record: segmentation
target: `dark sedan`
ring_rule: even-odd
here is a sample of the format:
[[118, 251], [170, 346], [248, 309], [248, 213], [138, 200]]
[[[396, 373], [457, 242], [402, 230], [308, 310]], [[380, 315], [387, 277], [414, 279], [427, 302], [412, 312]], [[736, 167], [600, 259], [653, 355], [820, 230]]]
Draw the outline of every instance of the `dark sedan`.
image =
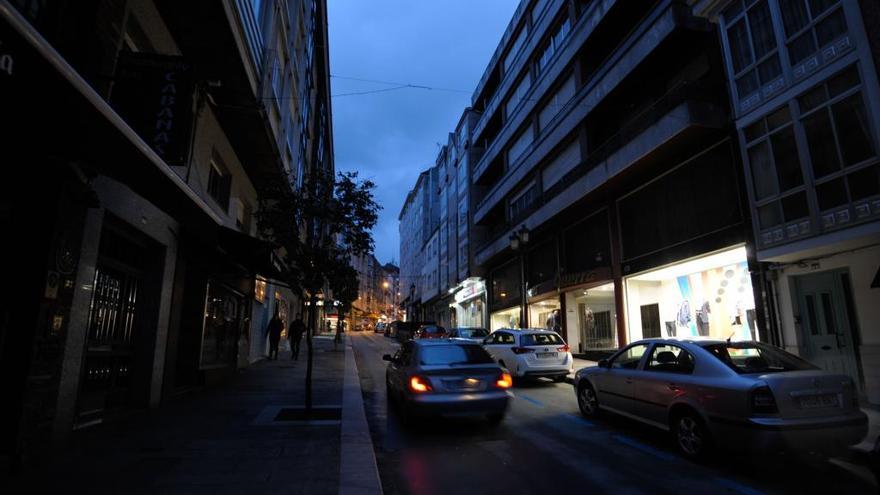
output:
[[384, 355], [383, 359], [389, 362], [386, 373], [387, 398], [397, 404], [400, 416], [404, 422], [409, 422], [416, 416], [431, 414], [449, 416], [486, 416], [492, 424], [497, 424], [503, 419], [511, 393], [512, 377], [496, 363], [480, 345], [441, 339], [405, 341], [394, 355]]

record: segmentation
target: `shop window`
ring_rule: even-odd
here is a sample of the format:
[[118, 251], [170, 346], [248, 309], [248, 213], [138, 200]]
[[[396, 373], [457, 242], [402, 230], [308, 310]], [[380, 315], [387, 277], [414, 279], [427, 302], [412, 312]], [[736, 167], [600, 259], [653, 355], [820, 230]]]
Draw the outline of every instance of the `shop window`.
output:
[[839, 1], [820, 0], [780, 0], [780, 8], [782, 15], [787, 47], [791, 63], [795, 65], [801, 62], [813, 54], [819, 49], [835, 40], [847, 31], [847, 27], [843, 12]]
[[528, 323], [531, 328], [541, 328], [552, 331], [561, 332], [562, 325], [561, 318], [561, 308], [559, 300], [554, 298], [529, 304], [529, 318]]
[[741, 101], [782, 75], [768, 0], [753, 2], [746, 8], [741, 0], [733, 2], [723, 14], [726, 32], [729, 56], [733, 70], [737, 96]]
[[634, 341], [642, 338], [657, 337], [675, 337], [679, 338], [706, 337], [717, 339], [756, 340], [759, 336], [751, 278], [746, 261], [746, 251], [744, 247], [739, 247], [628, 277], [625, 282], [630, 339]]
[[565, 315], [568, 332], [569, 344], [582, 352], [593, 349], [612, 349], [617, 348], [616, 324], [617, 320], [615, 300], [614, 283], [608, 283], [603, 285], [586, 289], [577, 289], [566, 292], [564, 296], [567, 310]]
[[694, 369], [694, 361], [692, 355], [680, 347], [673, 345], [657, 345], [652, 350], [646, 366], [646, 371], [686, 374], [691, 374]]
[[[490, 319], [490, 330], [493, 332], [500, 329], [507, 328], [520, 328], [520, 307], [515, 307], [502, 311], [492, 313]], [[495, 337], [501, 339], [514, 338], [509, 334], [503, 334], [508, 337]]]

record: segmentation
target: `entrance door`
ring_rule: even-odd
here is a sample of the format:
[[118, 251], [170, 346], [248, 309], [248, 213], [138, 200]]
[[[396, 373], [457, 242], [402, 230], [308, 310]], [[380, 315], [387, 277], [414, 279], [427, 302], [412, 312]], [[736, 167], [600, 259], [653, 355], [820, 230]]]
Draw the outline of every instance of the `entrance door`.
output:
[[795, 277], [795, 288], [799, 309], [801, 334], [804, 342], [805, 358], [828, 371], [845, 374], [858, 381], [858, 376], [853, 343], [853, 334], [847, 313], [845, 288], [841, 277], [848, 277], [847, 272], [840, 270], [834, 270], [820, 273]]

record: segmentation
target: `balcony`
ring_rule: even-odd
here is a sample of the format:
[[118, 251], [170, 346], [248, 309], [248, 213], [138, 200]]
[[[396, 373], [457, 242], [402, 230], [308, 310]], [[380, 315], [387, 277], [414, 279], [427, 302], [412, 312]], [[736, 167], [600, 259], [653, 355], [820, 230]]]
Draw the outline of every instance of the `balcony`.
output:
[[648, 157], [686, 141], [704, 129], [723, 129], [726, 124], [726, 109], [713, 102], [713, 95], [716, 90], [712, 85], [699, 83], [684, 83], [671, 91], [625, 124], [620, 130], [592, 152], [587, 158], [568, 172], [555, 184], [541, 192], [531, 206], [514, 217], [495, 223], [487, 228], [487, 234], [484, 241], [477, 249], [475, 264], [481, 265], [508, 246], [507, 235], [522, 223], [533, 230], [622, 173], [634, 169], [636, 165]]

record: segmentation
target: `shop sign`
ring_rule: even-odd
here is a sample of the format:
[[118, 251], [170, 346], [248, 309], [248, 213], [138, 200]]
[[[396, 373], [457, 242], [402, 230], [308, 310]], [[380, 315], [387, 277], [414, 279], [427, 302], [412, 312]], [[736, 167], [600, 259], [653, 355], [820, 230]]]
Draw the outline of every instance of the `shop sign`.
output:
[[183, 57], [152, 54], [126, 52], [121, 54], [118, 63], [112, 97], [113, 105], [138, 134], [150, 145], [152, 149], [170, 165], [185, 165], [188, 157], [193, 114], [193, 101], [194, 85], [192, 67]]
[[611, 278], [607, 269], [602, 269], [585, 272], [570, 273], [561, 275], [558, 278], [558, 283], [559, 287], [564, 287], [583, 284], [593, 282], [597, 280], [603, 280]]
[[485, 283], [481, 281], [467, 286], [455, 293], [454, 299], [456, 303], [460, 303], [477, 295], [485, 291]]

